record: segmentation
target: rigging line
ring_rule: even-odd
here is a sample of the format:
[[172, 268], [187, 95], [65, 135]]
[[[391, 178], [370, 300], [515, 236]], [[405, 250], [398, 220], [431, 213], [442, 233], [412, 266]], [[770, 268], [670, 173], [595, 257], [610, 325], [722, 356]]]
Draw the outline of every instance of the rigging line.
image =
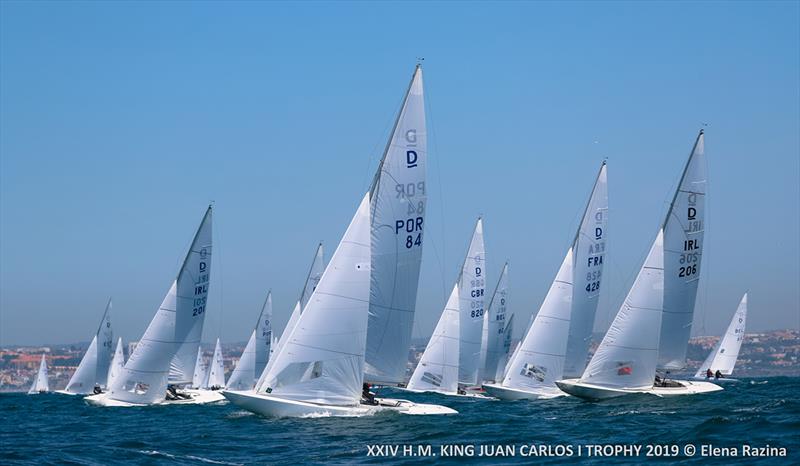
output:
[[[394, 107], [396, 111], [390, 112], [381, 131], [377, 137], [372, 147], [367, 154], [367, 162], [361, 184], [363, 188], [369, 180], [371, 184], [372, 178], [370, 175], [372, 169], [371, 165], [373, 160], [373, 155], [376, 154], [380, 147], [382, 141], [389, 140], [389, 144], [391, 143], [392, 133], [387, 134], [387, 132], [394, 122], [397, 116], [402, 110], [406, 92], [404, 90], [401, 94], [397, 104]], [[384, 153], [380, 153], [376, 159], [380, 160]], [[362, 193], [369, 189], [369, 185], [360, 192]]]
[[[432, 110], [433, 106], [430, 90], [428, 92], [425, 101], [427, 113], [430, 116], [431, 140], [435, 154], [436, 171], [437, 177], [437, 184], [439, 193], [440, 221], [441, 226], [440, 230], [442, 245], [442, 256], [438, 263], [441, 282], [442, 296], [445, 301], [449, 298], [448, 293], [445, 272], [446, 268], [444, 262], [446, 259], [446, 240], [444, 214], [444, 205], [443, 186], [441, 172], [440, 153], [438, 145], [438, 139]], [[431, 154], [429, 150], [429, 158]]]

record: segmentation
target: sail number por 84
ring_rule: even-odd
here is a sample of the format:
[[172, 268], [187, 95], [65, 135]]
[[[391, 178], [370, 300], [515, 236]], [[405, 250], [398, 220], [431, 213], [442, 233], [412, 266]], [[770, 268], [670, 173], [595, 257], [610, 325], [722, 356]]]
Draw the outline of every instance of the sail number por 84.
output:
[[423, 217], [418, 217], [414, 218], [410, 218], [406, 220], [396, 220], [395, 225], [395, 233], [398, 234], [401, 230], [408, 234], [406, 237], [405, 246], [409, 249], [415, 246], [421, 246], [422, 242], [421, 236], [423, 228]]

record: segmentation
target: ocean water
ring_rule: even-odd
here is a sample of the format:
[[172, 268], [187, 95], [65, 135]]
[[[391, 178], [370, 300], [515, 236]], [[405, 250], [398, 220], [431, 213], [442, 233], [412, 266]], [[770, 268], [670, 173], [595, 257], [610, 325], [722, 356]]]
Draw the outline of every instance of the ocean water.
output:
[[[461, 413], [453, 416], [407, 416], [391, 413], [359, 418], [265, 419], [229, 404], [197, 406], [159, 406], [136, 408], [102, 408], [87, 405], [80, 397], [51, 394], [30, 396], [23, 394], [0, 394], [0, 458], [3, 464], [312, 464], [385, 463], [400, 464], [430, 464], [430, 456], [403, 456], [403, 445], [416, 449], [430, 445], [432, 454], [445, 463], [527, 464], [578, 462], [593, 464], [623, 463], [637, 464], [654, 459], [645, 457], [647, 445], [662, 445], [660, 453], [671, 454], [675, 448], [680, 450], [679, 457], [661, 456], [655, 460], [666, 464], [678, 460], [699, 463], [715, 461], [725, 464], [800, 464], [800, 410], [798, 378], [777, 377], [760, 379], [744, 379], [739, 383], [725, 385], [725, 391], [706, 395], [668, 398], [637, 396], [596, 403], [585, 402], [568, 397], [546, 401], [499, 402], [425, 394], [391, 393], [397, 397], [447, 405]], [[740, 456], [744, 445], [786, 448], [788, 457], [711, 457], [702, 455], [702, 445], [735, 448]], [[603, 445], [606, 452], [615, 445], [642, 445], [637, 456], [587, 457], [591, 445]], [[515, 456], [499, 457], [478, 456], [482, 445], [513, 445]], [[400, 445], [396, 455], [373, 446], [371, 457], [369, 445]], [[463, 456], [444, 456], [449, 448], [460, 448]], [[687, 444], [696, 447], [696, 453], [689, 458], [683, 454]], [[530, 456], [531, 445], [543, 454], [567, 456]]]

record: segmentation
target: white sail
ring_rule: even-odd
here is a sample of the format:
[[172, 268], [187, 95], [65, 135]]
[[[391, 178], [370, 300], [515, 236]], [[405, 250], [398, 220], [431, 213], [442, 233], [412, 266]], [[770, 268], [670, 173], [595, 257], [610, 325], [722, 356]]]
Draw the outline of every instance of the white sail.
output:
[[93, 393], [95, 385], [105, 386], [108, 376], [108, 370], [113, 349], [113, 335], [110, 318], [111, 299], [109, 299], [98, 328], [87, 350], [77, 368], [70, 379], [65, 389], [66, 392], [77, 394], [86, 394]]
[[422, 252], [424, 221], [427, 195], [426, 182], [427, 139], [425, 122], [422, 71], [417, 65], [371, 188], [371, 272], [370, 301], [366, 361], [366, 379], [374, 382], [397, 383], [404, 379], [414, 317]]
[[459, 346], [459, 383], [470, 385], [478, 384], [478, 374], [480, 359], [484, 313], [485, 255], [482, 218], [478, 218], [465, 260], [462, 267], [458, 282], [460, 319], [459, 326], [460, 339]]
[[503, 387], [543, 392], [556, 392], [555, 381], [560, 380], [562, 377], [570, 324], [573, 290], [573, 253], [570, 247], [533, 322], [510, 363], [502, 383]]
[[412, 390], [435, 391], [446, 393], [456, 393], [458, 388], [459, 354], [459, 325], [460, 317], [458, 295], [458, 283], [453, 289], [433, 333], [419, 362], [412, 375], [407, 387]]
[[277, 352], [258, 390], [262, 393], [270, 393], [285, 399], [333, 405], [354, 405], [359, 403], [362, 388], [369, 304], [370, 274], [370, 221], [369, 192], [362, 199], [358, 209], [297, 323]]
[[669, 370], [683, 368], [692, 325], [704, 243], [706, 180], [706, 163], [704, 153], [704, 135], [701, 129], [685, 167], [679, 184], [663, 225], [664, 239], [664, 312], [661, 329], [658, 367]]
[[514, 314], [512, 314], [507, 320], [503, 329], [503, 342], [502, 351], [499, 358], [494, 379], [496, 381], [502, 381], [506, 376], [508, 363], [510, 359], [511, 346], [513, 333], [513, 324]]
[[663, 309], [664, 272], [663, 265], [663, 231], [660, 230], [634, 283], [610, 327], [581, 377], [581, 382], [617, 388], [651, 388], [654, 381], [658, 352]]
[[221, 388], [225, 387], [224, 367], [220, 341], [217, 337], [215, 348], [210, 366], [209, 368], [206, 386], [210, 388]]
[[695, 377], [704, 377], [709, 369], [714, 374], [718, 369], [722, 375], [731, 375], [737, 360], [740, 348], [744, 338], [746, 322], [747, 306], [747, 293], [745, 293], [741, 300], [737, 309], [725, 333], [699, 368]]
[[254, 388], [257, 379], [266, 366], [269, 357], [272, 338], [272, 330], [271, 326], [272, 316], [272, 301], [271, 292], [269, 292], [263, 306], [256, 325], [244, 350], [227, 383], [227, 388], [233, 390], [248, 390]]
[[39, 368], [36, 376], [31, 387], [28, 392], [28, 394], [33, 394], [38, 393], [45, 392], [49, 391], [49, 387], [48, 374], [45, 355], [43, 353], [41, 360]]
[[588, 355], [599, 297], [602, 279], [605, 250], [608, 213], [607, 176], [606, 162], [603, 162], [596, 180], [579, 228], [573, 243], [574, 265], [572, 282], [574, 283], [568, 342], [563, 375], [568, 378], [579, 377], [585, 369]]
[[206, 384], [208, 376], [207, 367], [203, 360], [203, 353], [202, 348], [200, 345], [198, 348], [196, 362], [192, 380], [192, 388], [198, 389], [202, 389], [207, 388]]
[[119, 338], [116, 347], [113, 358], [109, 366], [107, 380], [105, 386], [110, 387], [115, 379], [121, 372], [125, 362], [124, 357], [122, 338]]
[[497, 380], [496, 377], [501, 358], [508, 353], [508, 348], [505, 343], [506, 312], [508, 293], [508, 263], [506, 262], [503, 267], [495, 290], [489, 303], [486, 321], [484, 328], [486, 336], [485, 341], [485, 349], [482, 349], [483, 359], [483, 379], [488, 380]]
[[271, 344], [269, 357], [264, 369], [259, 372], [259, 377], [255, 387], [256, 391], [260, 390], [264, 382], [264, 379], [274, 361], [274, 354], [278, 353], [281, 347], [293, 330], [308, 300], [318, 284], [325, 269], [324, 258], [323, 244], [320, 242], [317, 248], [301, 294], [279, 339], [278, 339]]
[[[165, 399], [169, 374], [189, 374], [179, 377], [187, 382], [191, 382], [205, 314], [210, 274], [212, 243], [212, 211], [210, 205], [199, 227], [178, 275], [151, 322], [124, 367], [121, 375], [117, 378], [108, 395], [111, 399], [134, 404], [151, 404]], [[191, 346], [191, 362], [186, 364], [184, 356], [176, 357], [179, 351], [185, 351]]]

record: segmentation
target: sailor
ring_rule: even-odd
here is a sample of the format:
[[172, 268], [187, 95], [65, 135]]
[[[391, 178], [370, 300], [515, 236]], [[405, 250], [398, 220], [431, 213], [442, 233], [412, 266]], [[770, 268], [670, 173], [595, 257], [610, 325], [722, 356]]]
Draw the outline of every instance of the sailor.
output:
[[93, 393], [96, 394], [101, 394], [102, 392], [101, 388], [99, 384], [95, 384], [95, 385], [93, 389]]
[[462, 395], [466, 395], [466, 390], [464, 388], [460, 387], [458, 387], [457, 390], [457, 394]]
[[714, 376], [714, 374], [710, 368], [708, 368], [706, 372], [706, 378], [708, 379]]
[[362, 397], [366, 403], [371, 404], [377, 404], [374, 393], [370, 392], [370, 383], [364, 382], [362, 386]]
[[176, 400], [179, 398], [177, 392], [176, 387], [173, 385], [168, 385], [167, 390], [166, 396], [167, 400]]
[[714, 375], [715, 379], [719, 379], [724, 377], [723, 376], [720, 370], [717, 370]]

